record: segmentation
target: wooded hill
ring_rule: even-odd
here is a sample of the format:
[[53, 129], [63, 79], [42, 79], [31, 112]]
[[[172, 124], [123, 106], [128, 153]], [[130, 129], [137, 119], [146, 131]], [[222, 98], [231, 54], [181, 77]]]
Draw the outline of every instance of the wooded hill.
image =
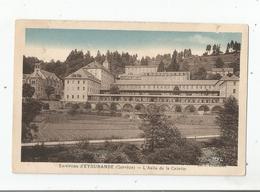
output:
[[102, 63], [107, 59], [110, 64], [110, 69], [112, 73], [116, 76], [120, 74], [124, 73], [125, 66], [130, 65], [158, 65], [158, 71], [191, 71], [191, 79], [205, 79], [205, 75], [206, 71], [210, 70], [215, 67], [228, 67], [233, 68], [235, 72], [239, 75], [240, 58], [240, 51], [231, 52], [225, 53], [215, 53], [210, 55], [206, 54], [199, 56], [192, 55], [191, 49], [184, 49], [184, 51], [177, 52], [175, 49], [172, 54], [167, 54], [161, 55], [159, 54], [155, 57], [151, 57], [147, 56], [142, 58], [138, 60], [138, 56], [136, 54], [132, 55], [126, 52], [120, 53], [117, 51], [112, 52], [108, 51], [105, 55], [98, 51], [95, 57], [91, 55], [89, 51], [85, 52], [76, 50], [72, 50], [64, 62], [51, 60], [50, 62], [45, 62], [35, 57], [23, 57], [23, 73], [28, 74], [33, 72], [35, 63], [42, 63], [41, 67], [45, 70], [54, 73], [59, 77], [63, 79], [68, 75], [76, 71], [80, 68], [87, 65], [92, 62], [95, 61]]

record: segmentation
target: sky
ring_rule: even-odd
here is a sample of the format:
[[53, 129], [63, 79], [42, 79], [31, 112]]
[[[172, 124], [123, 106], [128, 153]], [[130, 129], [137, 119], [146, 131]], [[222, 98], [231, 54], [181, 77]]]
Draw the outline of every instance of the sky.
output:
[[64, 61], [72, 49], [83, 50], [85, 53], [88, 49], [91, 53], [91, 55], [96, 55], [97, 51], [100, 50], [100, 52], [105, 54], [107, 50], [113, 51], [126, 52], [133, 54], [137, 54], [139, 59], [143, 56], [155, 56], [158, 54], [163, 54], [172, 53], [175, 49], [179, 51], [190, 48], [193, 54], [200, 55], [204, 53], [207, 44], [221, 44], [221, 50], [225, 52], [226, 44], [232, 40], [239, 42], [241, 42], [241, 33], [225, 33], [203, 32], [156, 31], [141, 31], [119, 30], [107, 30], [73, 29], [52, 29], [30, 28], [26, 28], [26, 43], [25, 56], [34, 56], [45, 61], [48, 61], [52, 59], [57, 60]]

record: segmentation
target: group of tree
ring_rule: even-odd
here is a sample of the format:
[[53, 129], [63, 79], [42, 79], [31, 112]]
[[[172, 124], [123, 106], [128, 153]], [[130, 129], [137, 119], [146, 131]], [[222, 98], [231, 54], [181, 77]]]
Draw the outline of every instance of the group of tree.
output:
[[234, 53], [235, 51], [235, 53], [240, 52], [241, 47], [241, 43], [240, 43], [236, 41], [230, 40], [232, 41], [228, 42], [226, 49], [226, 53], [225, 51], [226, 54], [230, 53]]
[[95, 56], [91, 55], [90, 50], [85, 53], [81, 50], [76, 49], [71, 51], [65, 60], [66, 61], [62, 61], [56, 60], [58, 61], [50, 60], [49, 62], [45, 62], [35, 57], [29, 57], [23, 56], [23, 73], [25, 74], [29, 74], [33, 72], [35, 63], [41, 63], [41, 68], [47, 71], [55, 73], [57, 76], [63, 79], [68, 75], [76, 71], [80, 68], [87, 65], [92, 62], [96, 61], [102, 64], [105, 60], [107, 57], [107, 59], [110, 64], [110, 69], [112, 73], [116, 74], [120, 74], [124, 72], [124, 69], [126, 65], [131, 65], [135, 63], [137, 59], [137, 55], [135, 54], [132, 55], [127, 52], [124, 52], [120, 53], [117, 51], [112, 52], [108, 51], [104, 54], [102, 54], [99, 50]]
[[[203, 54], [204, 56], [209, 55], [218, 55], [224, 52], [221, 51], [221, 46], [220, 44], [216, 44], [210, 45], [212, 44], [207, 44], [206, 47], [206, 52]], [[232, 53], [236, 53], [240, 51], [241, 47], [241, 43], [240, 43], [236, 41], [231, 40], [231, 41], [227, 43], [226, 48], [225, 54]]]
[[239, 108], [238, 103], [236, 98], [231, 96], [225, 101], [223, 110], [219, 112], [217, 119], [217, 123], [221, 129], [221, 133], [220, 142], [218, 147], [217, 154], [220, 158], [221, 160], [221, 164], [225, 166], [235, 166], [237, 165], [238, 157], [238, 128]]
[[206, 52], [202, 55], [218, 55], [224, 52], [221, 51], [221, 45], [220, 44], [216, 44], [210, 45], [212, 44], [207, 44], [206, 47]]
[[22, 90], [22, 95], [24, 99], [23, 98], [22, 105], [22, 142], [31, 142], [34, 138], [34, 132], [38, 132], [38, 128], [36, 125], [32, 123], [35, 117], [39, 114], [42, 109], [42, 103], [38, 101], [33, 99], [32, 97], [35, 91], [35, 89], [28, 84], [24, 84]]

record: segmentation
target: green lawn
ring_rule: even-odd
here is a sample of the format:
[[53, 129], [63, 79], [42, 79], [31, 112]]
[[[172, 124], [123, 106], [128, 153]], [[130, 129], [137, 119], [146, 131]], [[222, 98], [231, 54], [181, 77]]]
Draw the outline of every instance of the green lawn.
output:
[[[38, 136], [37, 141], [60, 141], [71, 140], [90, 139], [133, 138], [137, 138], [141, 137], [142, 131], [138, 128], [140, 124], [140, 121], [127, 119], [122, 117], [101, 116], [93, 115], [82, 114], [78, 114], [74, 116], [70, 116], [66, 114], [52, 114], [47, 116], [47, 120], [39, 125], [39, 132]], [[188, 136], [206, 135], [219, 134], [219, 128], [214, 124], [215, 116], [197, 116], [183, 116], [172, 118], [175, 122], [177, 127], [179, 128], [183, 135]]]

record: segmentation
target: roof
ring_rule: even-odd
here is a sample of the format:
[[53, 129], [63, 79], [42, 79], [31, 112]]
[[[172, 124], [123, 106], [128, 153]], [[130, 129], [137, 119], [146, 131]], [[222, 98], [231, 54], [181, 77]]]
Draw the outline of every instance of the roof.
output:
[[161, 80], [153, 80], [145, 81], [145, 82], [141, 80], [117, 80], [115, 84], [122, 85], [130, 85], [128, 84], [137, 85], [135, 84], [142, 85], [154, 85], [158, 84], [177, 85], [213, 85], [217, 83], [219, 81], [217, 80], [191, 80], [179, 81]]
[[83, 68], [88, 69], [102, 69], [108, 72], [108, 73], [112, 74], [108, 69], [103, 66], [103, 65], [96, 61], [94, 61], [90, 63], [83, 67]]
[[57, 77], [55, 73], [50, 72], [40, 69], [39, 72], [35, 71], [33, 73], [29, 74], [23, 74], [23, 78], [28, 78], [33, 77], [31, 78], [35, 77], [39, 77], [43, 79], [49, 79], [59, 81], [60, 81], [62, 80], [58, 77]]
[[220, 80], [221, 81], [239, 81], [239, 77], [238, 77], [235, 75], [230, 76], [226, 75], [227, 76], [223, 76]]
[[83, 67], [81, 68], [75, 72], [74, 72], [66, 77], [64, 78], [67, 79], [87, 79], [98, 82], [99, 84], [100, 82], [101, 81], [94, 76], [94, 75], [89, 72], [88, 72], [86, 68]]
[[40, 70], [40, 71], [47, 79], [51, 79], [60, 80], [56, 75], [57, 74], [53, 73], [43, 70]]
[[226, 72], [233, 71], [233, 68], [212, 68], [212, 70], [210, 71], [217, 72]]

